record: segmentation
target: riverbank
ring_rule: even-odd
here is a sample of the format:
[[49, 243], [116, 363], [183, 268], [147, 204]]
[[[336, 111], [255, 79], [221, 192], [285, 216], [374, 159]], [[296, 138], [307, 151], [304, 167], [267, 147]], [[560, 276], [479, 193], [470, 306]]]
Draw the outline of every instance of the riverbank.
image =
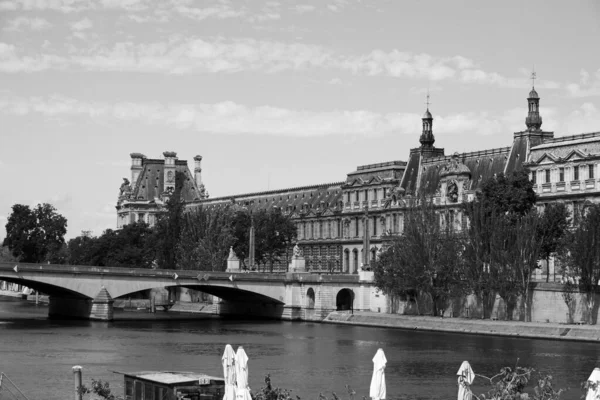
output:
[[331, 312], [322, 322], [327, 323], [390, 328], [396, 328], [405, 330], [432, 331], [469, 334], [503, 336], [544, 339], [593, 342], [600, 342], [600, 325], [584, 325], [512, 321], [481, 320], [461, 318], [445, 318], [425, 316], [417, 316], [393, 314], [383, 314], [374, 312], [354, 311], [354, 313], [342, 312]]

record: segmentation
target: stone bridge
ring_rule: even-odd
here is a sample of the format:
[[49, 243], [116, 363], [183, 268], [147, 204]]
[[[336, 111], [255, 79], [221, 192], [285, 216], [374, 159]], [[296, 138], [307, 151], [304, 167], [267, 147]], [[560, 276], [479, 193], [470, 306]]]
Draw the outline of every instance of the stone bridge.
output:
[[334, 310], [376, 310], [379, 296], [368, 274], [350, 275], [322, 275], [306, 273], [269, 274], [265, 273], [241, 273], [99, 267], [89, 266], [71, 266], [44, 264], [0, 263], [0, 280], [21, 284], [50, 296], [49, 317], [87, 318], [101, 320], [113, 320], [113, 299], [150, 289], [180, 287], [202, 291], [215, 296], [213, 313], [221, 315], [257, 316], [290, 320], [321, 320]]

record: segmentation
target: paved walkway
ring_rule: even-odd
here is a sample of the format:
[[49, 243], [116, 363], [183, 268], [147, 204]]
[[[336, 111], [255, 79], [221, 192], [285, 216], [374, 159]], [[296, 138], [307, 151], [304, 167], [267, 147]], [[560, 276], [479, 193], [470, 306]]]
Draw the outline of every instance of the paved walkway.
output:
[[426, 316], [416, 316], [392, 314], [386, 314], [371, 312], [356, 311], [352, 314], [345, 312], [333, 312], [322, 322], [368, 326], [391, 327], [403, 329], [448, 332], [505, 336], [581, 341], [600, 342], [600, 325], [584, 325], [514, 321], [501, 321], [459, 318], [445, 318]]

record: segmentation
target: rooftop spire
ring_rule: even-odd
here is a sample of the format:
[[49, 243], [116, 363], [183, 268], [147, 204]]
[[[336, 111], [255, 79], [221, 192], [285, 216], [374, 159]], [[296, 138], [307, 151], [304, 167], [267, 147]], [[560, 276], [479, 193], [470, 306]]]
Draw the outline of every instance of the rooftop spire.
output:
[[542, 123], [542, 119], [539, 113], [539, 96], [535, 89], [534, 85], [536, 77], [535, 70], [532, 70], [531, 76], [532, 84], [532, 89], [529, 94], [528, 99], [528, 115], [525, 120], [528, 131], [540, 131]]
[[429, 89], [427, 92], [426, 101], [427, 109], [422, 119], [422, 133], [420, 137], [420, 142], [423, 148], [426, 147], [433, 147], [435, 140], [432, 132], [432, 128], [433, 118], [429, 110], [430, 100]]

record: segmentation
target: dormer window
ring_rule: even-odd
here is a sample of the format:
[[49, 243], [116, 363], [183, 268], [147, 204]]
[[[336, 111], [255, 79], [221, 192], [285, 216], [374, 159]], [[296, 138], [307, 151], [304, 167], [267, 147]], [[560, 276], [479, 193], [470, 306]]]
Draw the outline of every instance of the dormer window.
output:
[[551, 179], [551, 172], [548, 168], [546, 171], [545, 169], [545, 181], [546, 183], [550, 183]]
[[595, 165], [591, 164], [589, 165], [588, 166], [588, 178], [590, 179], [594, 179], [594, 166]]
[[573, 180], [579, 180], [579, 166], [574, 166], [573, 169]]

